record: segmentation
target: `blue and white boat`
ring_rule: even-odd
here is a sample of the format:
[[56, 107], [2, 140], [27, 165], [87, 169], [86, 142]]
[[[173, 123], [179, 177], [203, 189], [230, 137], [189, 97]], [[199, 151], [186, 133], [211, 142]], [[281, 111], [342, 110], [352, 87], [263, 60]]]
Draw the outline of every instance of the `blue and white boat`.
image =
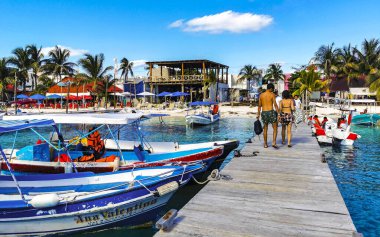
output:
[[[0, 145], [0, 152], [10, 171], [10, 176], [0, 176], [0, 236], [22, 236], [67, 233], [103, 228], [123, 223], [123, 226], [130, 226], [142, 224], [155, 218], [160, 208], [164, 206], [179, 187], [187, 183], [198, 170], [203, 169], [203, 165], [197, 164], [182, 166], [170, 166], [139, 168], [125, 171], [97, 174], [90, 172], [64, 174], [15, 176], [4, 152]], [[42, 127], [48, 124], [54, 124], [53, 120], [31, 120], [27, 121], [9, 121], [7, 126], [0, 126], [0, 133], [4, 133], [22, 130], [28, 128]]]
[[366, 114], [358, 114], [353, 116], [352, 120], [352, 124], [356, 125], [371, 126], [375, 126], [379, 125], [380, 127], [380, 115], [378, 114], [368, 113], [364, 113]]
[[[169, 149], [166, 145], [160, 152], [155, 144], [154, 148], [148, 143], [143, 141], [143, 136], [138, 128], [135, 130], [140, 133], [141, 141], [137, 141], [130, 146], [126, 145], [124, 141], [116, 139], [117, 136], [111, 126], [117, 126], [117, 132], [121, 127], [131, 123], [137, 123], [141, 116], [136, 114], [101, 114], [65, 115], [60, 115], [13, 116], [6, 117], [5, 123], [8, 121], [19, 121], [15, 119], [37, 119], [43, 117], [54, 119], [54, 122], [70, 126], [70, 131], [76, 131], [78, 136], [68, 141], [64, 141], [61, 135], [56, 136], [49, 138], [45, 138], [35, 130], [31, 130], [38, 135], [38, 138], [43, 139], [46, 143], [29, 145], [18, 150], [12, 149], [6, 149], [6, 154], [9, 158], [9, 163], [13, 170], [19, 172], [52, 173], [67, 173], [76, 170], [80, 172], [90, 171], [97, 173], [131, 169], [135, 167], [158, 166], [173, 163], [185, 163], [201, 161], [205, 163], [210, 167], [216, 159], [223, 161], [226, 156], [223, 156], [224, 152], [224, 146], [213, 143], [204, 144], [203, 146], [193, 147], [186, 146], [183, 148], [177, 145], [177, 149]], [[95, 154], [94, 147], [89, 145], [87, 141], [88, 136], [101, 129], [105, 129], [104, 133], [108, 133], [110, 138], [104, 138], [98, 137], [98, 143], [104, 144], [101, 154], [97, 157], [90, 155]], [[79, 123], [83, 127], [97, 128], [89, 132], [85, 129], [77, 129]], [[0, 163], [2, 170], [8, 170], [7, 166], [4, 161]], [[17, 140], [17, 134], [15, 134], [14, 142]], [[53, 132], [59, 135], [59, 130]], [[59, 144], [65, 144], [65, 147], [60, 146]], [[61, 136], [62, 141], [58, 140]], [[45, 124], [48, 126], [53, 124]], [[75, 162], [67, 162], [72, 160]], [[81, 146], [78, 147], [79, 142]]]
[[[220, 117], [219, 105], [214, 102], [210, 102], [197, 101], [190, 103], [190, 106], [194, 108], [201, 108], [201, 111], [199, 112], [195, 110], [194, 114], [190, 115], [186, 115], [185, 120], [186, 118], [186, 123], [190, 125], [208, 125], [216, 122], [219, 121]], [[206, 111], [205, 113], [202, 109], [204, 106], [208, 107], [207, 113]]]

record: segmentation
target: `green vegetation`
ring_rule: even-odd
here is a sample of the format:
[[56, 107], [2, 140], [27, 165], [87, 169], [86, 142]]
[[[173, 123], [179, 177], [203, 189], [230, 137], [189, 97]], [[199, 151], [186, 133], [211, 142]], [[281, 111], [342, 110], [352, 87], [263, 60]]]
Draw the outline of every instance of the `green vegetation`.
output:
[[268, 82], [274, 82], [274, 83], [279, 81], [280, 80], [284, 80], [284, 74], [280, 64], [276, 63], [272, 64], [271, 63], [266, 71], [266, 75], [265, 73], [264, 80], [266, 80]]
[[250, 65], [246, 65], [240, 70], [239, 74], [240, 78], [239, 77], [238, 82], [240, 82], [244, 80], [247, 80], [247, 88], [248, 90], [251, 88], [248, 88], [251, 80], [260, 80], [260, 79], [262, 75], [262, 71], [256, 68], [258, 67]]
[[328, 83], [330, 83], [333, 78], [337, 80], [346, 80], [349, 85], [352, 81], [357, 80], [365, 79], [367, 86], [369, 86], [371, 91], [376, 91], [377, 99], [380, 100], [380, 45], [380, 41], [377, 39], [373, 39], [369, 40], [365, 39], [362, 43], [360, 48], [358, 47], [352, 47], [350, 44], [341, 48], [335, 48], [333, 43], [330, 45], [324, 45], [319, 48], [314, 57], [315, 64], [321, 71]]
[[[31, 90], [35, 93], [45, 94], [49, 88], [57, 83], [62, 81], [64, 77], [68, 76], [72, 78], [70, 84], [76, 87], [84, 85], [88, 83], [93, 83], [92, 93], [98, 100], [106, 95], [106, 88], [114, 84], [113, 76], [109, 73], [114, 67], [104, 65], [104, 55], [100, 54], [96, 55], [86, 54], [76, 63], [70, 61], [70, 50], [56, 46], [48, 52], [46, 56], [42, 53], [42, 48], [33, 44], [23, 47], [18, 47], [12, 51], [12, 56], [8, 58], [0, 58], [0, 85], [1, 99], [4, 100], [5, 89], [8, 84], [14, 85], [16, 79], [17, 86], [22, 85], [25, 92], [27, 80], [31, 80]], [[128, 75], [134, 76], [132, 71], [133, 63], [124, 57], [120, 62], [121, 64], [122, 78], [128, 81]], [[10, 100], [13, 98], [6, 98]]]

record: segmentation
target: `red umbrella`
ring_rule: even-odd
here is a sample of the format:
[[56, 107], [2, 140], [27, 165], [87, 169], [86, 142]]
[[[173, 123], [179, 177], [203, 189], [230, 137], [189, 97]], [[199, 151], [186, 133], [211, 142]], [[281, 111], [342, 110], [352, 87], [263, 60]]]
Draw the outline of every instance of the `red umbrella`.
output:
[[69, 95], [68, 100], [80, 100], [81, 98], [74, 95]]

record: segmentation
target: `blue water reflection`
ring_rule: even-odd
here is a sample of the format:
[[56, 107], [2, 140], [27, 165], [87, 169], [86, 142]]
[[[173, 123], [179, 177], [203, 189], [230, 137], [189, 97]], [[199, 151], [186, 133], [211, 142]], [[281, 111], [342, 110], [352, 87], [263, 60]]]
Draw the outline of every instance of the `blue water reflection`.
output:
[[369, 127], [353, 127], [353, 131], [358, 133], [363, 137], [355, 143], [353, 147], [339, 148], [324, 148], [329, 161], [329, 165], [348, 208], [355, 225], [358, 231], [369, 237], [373, 237], [380, 236], [380, 147], [380, 129]]

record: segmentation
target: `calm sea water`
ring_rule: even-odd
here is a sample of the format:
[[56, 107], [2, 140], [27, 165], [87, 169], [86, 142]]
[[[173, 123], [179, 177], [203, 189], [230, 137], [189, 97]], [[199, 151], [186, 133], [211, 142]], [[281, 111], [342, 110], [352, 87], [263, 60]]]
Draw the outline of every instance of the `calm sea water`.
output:
[[[357, 229], [367, 237], [371, 237], [380, 236], [380, 141], [380, 128], [353, 127], [353, 130], [363, 136], [352, 148], [333, 148], [329, 147], [321, 148], [325, 151], [330, 167]], [[224, 118], [218, 123], [209, 126], [192, 128], [185, 125], [184, 118], [167, 117], [164, 124], [160, 124], [157, 118], [146, 121], [141, 124], [141, 130], [149, 141], [177, 141], [183, 143], [205, 142], [218, 140], [233, 139], [238, 139], [243, 143], [253, 135], [253, 119], [245, 118]], [[105, 237], [110, 235], [117, 236], [151, 236], [157, 231], [149, 226], [148, 228], [138, 229], [132, 230], [124, 228], [110, 229], [96, 232], [82, 234], [79, 236], [84, 236], [89, 235], [97, 237]], [[182, 207], [190, 197], [194, 196], [202, 187], [194, 185], [180, 190], [168, 205], [167, 209], [174, 208], [178, 209]], [[126, 139], [136, 139], [135, 133], [131, 132], [131, 128], [126, 127], [121, 134], [121, 138]], [[0, 145], [11, 144], [12, 140], [12, 136], [4, 136], [0, 138]], [[22, 133], [20, 144], [26, 144], [30, 139], [30, 133]], [[232, 158], [231, 153], [226, 162]]]
[[366, 237], [376, 237], [380, 236], [380, 128], [364, 127], [355, 126], [351, 129], [362, 136], [352, 147], [342, 148], [324, 148], [329, 165], [350, 213], [358, 232], [362, 233]]

